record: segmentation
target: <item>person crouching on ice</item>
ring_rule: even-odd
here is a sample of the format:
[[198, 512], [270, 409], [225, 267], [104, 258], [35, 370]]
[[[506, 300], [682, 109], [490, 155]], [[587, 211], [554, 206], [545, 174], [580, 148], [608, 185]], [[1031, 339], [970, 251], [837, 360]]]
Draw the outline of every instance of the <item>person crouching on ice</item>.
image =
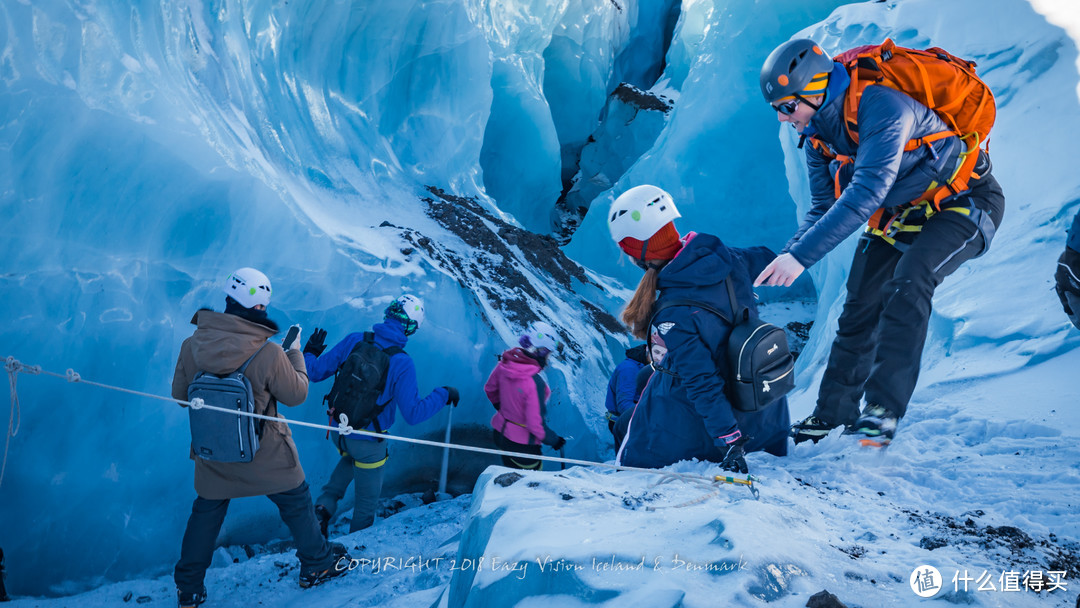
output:
[[523, 455], [541, 455], [541, 444], [549, 445], [556, 451], [561, 449], [567, 441], [546, 425], [546, 406], [552, 392], [539, 374], [546, 366], [550, 355], [559, 349], [559, 343], [553, 328], [545, 322], [536, 322], [519, 338], [519, 346], [505, 351], [485, 384], [485, 393], [497, 411], [491, 420], [496, 447], [500, 450], [519, 453], [524, 456], [502, 456], [503, 464], [509, 468], [540, 470], [543, 462]]
[[722, 365], [732, 325], [724, 318], [693, 305], [675, 305], [662, 308], [649, 322], [653, 311], [667, 300], [696, 300], [719, 310], [731, 310], [725, 279], [730, 275], [737, 299], [756, 313], [750, 279], [775, 256], [765, 247], [741, 249], [726, 246], [714, 235], [691, 233], [681, 240], [673, 220], [681, 217], [670, 195], [658, 187], [643, 184], [627, 191], [614, 200], [608, 218], [609, 230], [619, 246], [645, 273], [621, 318], [636, 338], [645, 339], [654, 333], [661, 337], [667, 351], [630, 415], [626, 436], [617, 458], [618, 464], [658, 469], [683, 460], [698, 459], [721, 463], [723, 469], [744, 474], [748, 472], [744, 453], [761, 450], [781, 457], [787, 454], [788, 406], [785, 397], [754, 413], [735, 411], [725, 391], [728, 369]]

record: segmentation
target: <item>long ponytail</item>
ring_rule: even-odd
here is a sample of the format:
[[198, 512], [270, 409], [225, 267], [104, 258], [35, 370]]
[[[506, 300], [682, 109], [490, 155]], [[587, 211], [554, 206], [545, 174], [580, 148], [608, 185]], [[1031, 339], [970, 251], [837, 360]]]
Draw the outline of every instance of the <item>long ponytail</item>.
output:
[[648, 325], [656, 298], [656, 294], [660, 267], [650, 264], [623, 312], [622, 317], [623, 322], [635, 337], [642, 340], [647, 340], [649, 330]]

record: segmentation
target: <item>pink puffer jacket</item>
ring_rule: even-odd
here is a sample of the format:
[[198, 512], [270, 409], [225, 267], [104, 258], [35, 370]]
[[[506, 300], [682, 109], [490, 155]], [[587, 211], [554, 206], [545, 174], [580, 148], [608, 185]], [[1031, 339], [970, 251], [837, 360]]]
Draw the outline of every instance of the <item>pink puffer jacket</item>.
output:
[[[485, 384], [485, 392], [490, 401], [499, 407], [491, 422], [491, 426], [511, 441], [521, 444], [530, 445], [540, 444], [546, 437], [546, 427], [544, 423], [536, 376], [542, 369], [539, 362], [525, 354], [519, 347], [505, 351]], [[539, 384], [544, 390], [544, 403], [550, 396], [550, 390], [541, 380]]]

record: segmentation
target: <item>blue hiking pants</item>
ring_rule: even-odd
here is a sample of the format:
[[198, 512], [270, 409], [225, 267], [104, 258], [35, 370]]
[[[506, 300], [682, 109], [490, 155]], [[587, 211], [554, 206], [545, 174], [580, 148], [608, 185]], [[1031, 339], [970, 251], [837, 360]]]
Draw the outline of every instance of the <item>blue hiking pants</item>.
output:
[[332, 516], [336, 513], [339, 501], [344, 497], [350, 483], [354, 483], [354, 504], [349, 533], [370, 527], [374, 523], [375, 513], [382, 489], [385, 464], [388, 458], [388, 451], [385, 441], [373, 441], [353, 439], [338, 436], [338, 449], [344, 453], [331, 474], [329, 481], [323, 487], [316, 503], [324, 507]]

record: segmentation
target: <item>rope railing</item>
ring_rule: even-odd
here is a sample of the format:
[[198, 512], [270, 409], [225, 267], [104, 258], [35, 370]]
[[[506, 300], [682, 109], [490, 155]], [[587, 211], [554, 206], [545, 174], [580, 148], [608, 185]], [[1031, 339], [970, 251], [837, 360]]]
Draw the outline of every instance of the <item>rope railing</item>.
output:
[[[79, 383], [161, 401], [180, 404], [196, 409], [204, 409], [269, 421], [333, 432], [346, 436], [354, 434], [420, 445], [501, 456], [520, 457], [558, 463], [645, 473], [664, 477], [657, 485], [675, 479], [697, 484], [707, 483], [711, 487], [721, 483], [746, 486], [755, 498], [760, 498], [756, 486], [759, 482], [757, 477], [748, 474], [745, 478], [725, 475], [708, 476], [666, 471], [569, 458], [521, 453], [482, 447], [421, 439], [354, 429], [349, 426], [347, 416], [342, 414], [339, 423], [334, 426], [223, 408], [206, 404], [202, 399], [183, 400], [88, 380], [70, 368], [63, 374], [43, 370], [40, 366], [27, 366], [9, 355], [6, 359], [5, 367], [9, 375], [12, 405], [7, 438], [5, 445], [3, 464], [0, 468], [0, 483], [3, 478], [3, 471], [6, 466], [8, 448], [12, 438], [17, 434], [21, 414], [16, 387], [16, 378], [18, 373], [55, 377], [73, 383]], [[699, 500], [675, 506], [690, 506], [719, 493], [713, 492]]]
[[21, 424], [21, 410], [16, 385], [18, 372], [23, 370], [29, 374], [41, 374], [40, 366], [28, 367], [23, 366], [12, 357], [8, 357], [5, 366], [9, 376], [10, 392], [10, 401], [11, 405], [4, 449], [3, 457], [0, 461], [0, 486], [3, 480], [11, 441], [16, 435]]

